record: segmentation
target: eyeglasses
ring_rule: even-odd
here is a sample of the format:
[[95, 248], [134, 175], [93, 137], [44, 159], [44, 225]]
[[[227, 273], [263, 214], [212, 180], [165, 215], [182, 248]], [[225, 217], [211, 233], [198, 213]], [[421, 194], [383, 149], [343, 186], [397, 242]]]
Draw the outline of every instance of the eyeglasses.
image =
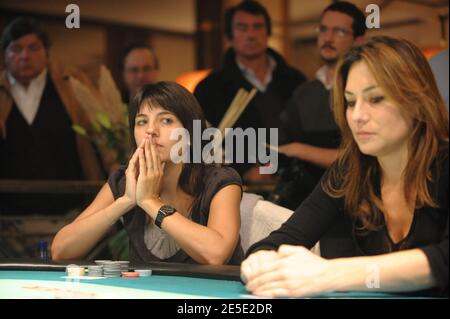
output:
[[[333, 27], [331, 30], [333, 34], [334, 35], [342, 38], [348, 35], [353, 35], [354, 31], [343, 28], [337, 27]], [[330, 30], [327, 26], [321, 25], [317, 27], [316, 28], [316, 32], [321, 35], [326, 33]]]

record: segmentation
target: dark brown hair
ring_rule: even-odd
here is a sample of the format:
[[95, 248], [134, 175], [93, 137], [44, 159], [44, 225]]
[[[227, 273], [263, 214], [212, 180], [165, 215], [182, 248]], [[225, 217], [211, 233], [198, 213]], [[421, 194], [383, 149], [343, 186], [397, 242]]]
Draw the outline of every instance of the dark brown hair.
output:
[[225, 14], [225, 34], [228, 39], [231, 40], [233, 39], [233, 20], [234, 16], [238, 11], [242, 11], [252, 15], [261, 16], [263, 17], [265, 21], [267, 34], [270, 36], [271, 35], [272, 27], [271, 19], [268, 12], [265, 7], [258, 2], [253, 0], [245, 0], [240, 3], [232, 7], [228, 8]]
[[427, 205], [436, 207], [426, 183], [432, 179], [431, 166], [441, 152], [448, 151], [449, 121], [447, 111], [428, 62], [419, 49], [408, 41], [386, 37], [373, 37], [366, 43], [353, 49], [338, 63], [332, 95], [335, 120], [341, 131], [342, 139], [340, 154], [336, 165], [322, 184], [323, 189], [331, 196], [344, 198], [346, 210], [354, 215], [360, 223], [362, 231], [375, 230], [382, 226], [382, 213], [384, 209], [381, 197], [377, 192], [377, 179], [383, 176], [376, 158], [361, 153], [352, 135], [346, 119], [346, 102], [344, 93], [350, 69], [357, 63], [365, 62], [376, 81], [386, 94], [412, 122], [412, 130], [408, 146], [408, 162], [403, 175], [405, 197], [408, 203], [415, 203], [415, 209]]
[[38, 24], [36, 20], [23, 17], [18, 17], [11, 21], [5, 28], [3, 32], [1, 40], [1, 44], [2, 52], [5, 52], [10, 43], [15, 41], [24, 36], [31, 34], [35, 34], [42, 43], [47, 52], [50, 46], [50, 42], [47, 34]]
[[351, 3], [346, 1], [341, 1], [337, 2], [334, 2], [324, 9], [322, 13], [322, 17], [326, 12], [330, 11], [339, 12], [350, 16], [353, 20], [352, 24], [353, 34], [354, 37], [363, 36], [366, 31], [366, 18], [364, 14], [358, 7]]
[[[193, 155], [193, 120], [200, 120], [202, 133], [206, 128], [206, 122], [201, 108], [197, 100], [188, 90], [174, 82], [160, 82], [153, 84], [148, 84], [143, 86], [132, 100], [130, 104], [129, 115], [129, 122], [130, 136], [134, 137], [135, 118], [141, 108], [145, 105], [154, 106], [158, 106], [174, 114], [180, 121], [185, 129], [187, 129], [190, 135], [190, 154]], [[197, 207], [198, 202], [203, 189], [203, 183], [204, 170], [206, 167], [206, 163], [194, 163], [191, 160], [190, 163], [183, 163], [182, 171], [177, 185], [186, 193], [193, 197], [193, 202], [191, 207]], [[135, 139], [131, 137], [132, 153], [136, 150], [137, 147]], [[202, 141], [201, 150], [208, 141]]]

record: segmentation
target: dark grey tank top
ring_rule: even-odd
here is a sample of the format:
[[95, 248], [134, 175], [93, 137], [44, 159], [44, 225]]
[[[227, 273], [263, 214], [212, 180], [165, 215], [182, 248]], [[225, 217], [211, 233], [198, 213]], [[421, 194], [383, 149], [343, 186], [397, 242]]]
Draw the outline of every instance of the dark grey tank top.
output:
[[[181, 249], [174, 255], [166, 259], [161, 259], [152, 254], [146, 245], [144, 238], [145, 230], [147, 223], [146, 214], [140, 207], [136, 207], [123, 216], [123, 220], [124, 226], [128, 234], [130, 246], [129, 251], [130, 261], [137, 263], [142, 263], [158, 261], [176, 262], [197, 263]], [[238, 185], [242, 188], [242, 181], [238, 173], [233, 169], [229, 167], [215, 167], [211, 166], [205, 168], [203, 179], [203, 191], [196, 207], [192, 207], [192, 221], [205, 226], [207, 226], [211, 201], [217, 192], [226, 186], [231, 185]], [[125, 166], [122, 166], [110, 175], [108, 182], [115, 200], [123, 195], [125, 190]], [[228, 263], [232, 265], [239, 265], [243, 259], [244, 254], [239, 240], [231, 258]]]

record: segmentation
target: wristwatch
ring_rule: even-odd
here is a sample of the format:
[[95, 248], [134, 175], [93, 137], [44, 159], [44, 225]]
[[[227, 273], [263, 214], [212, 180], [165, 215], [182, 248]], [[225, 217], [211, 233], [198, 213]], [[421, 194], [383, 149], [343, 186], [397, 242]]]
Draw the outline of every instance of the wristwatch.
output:
[[161, 226], [163, 219], [175, 213], [176, 211], [176, 209], [168, 205], [163, 205], [158, 211], [155, 222], [155, 225], [161, 228]]

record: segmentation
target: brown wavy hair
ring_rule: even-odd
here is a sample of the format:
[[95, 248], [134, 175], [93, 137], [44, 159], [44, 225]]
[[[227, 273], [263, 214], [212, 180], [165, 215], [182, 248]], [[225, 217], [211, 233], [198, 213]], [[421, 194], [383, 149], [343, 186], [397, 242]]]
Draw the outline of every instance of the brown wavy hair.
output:
[[419, 49], [406, 40], [381, 36], [371, 38], [364, 44], [354, 48], [344, 56], [337, 66], [332, 96], [334, 116], [342, 135], [340, 154], [334, 167], [322, 182], [322, 187], [327, 194], [335, 198], [343, 198], [346, 211], [353, 215], [358, 222], [358, 231], [363, 232], [377, 230], [383, 227], [383, 204], [377, 188], [382, 176], [382, 172], [376, 157], [365, 155], [359, 150], [346, 120], [346, 103], [344, 92], [349, 72], [355, 63], [365, 62], [378, 84], [384, 91], [388, 98], [394, 102], [413, 122], [408, 147], [408, 162], [403, 173], [404, 192], [407, 203], [415, 203], [416, 209], [427, 205], [433, 207], [437, 206], [430, 194], [427, 183], [432, 180], [431, 167], [441, 152], [448, 152], [449, 119], [445, 104], [440, 94], [428, 62]]

